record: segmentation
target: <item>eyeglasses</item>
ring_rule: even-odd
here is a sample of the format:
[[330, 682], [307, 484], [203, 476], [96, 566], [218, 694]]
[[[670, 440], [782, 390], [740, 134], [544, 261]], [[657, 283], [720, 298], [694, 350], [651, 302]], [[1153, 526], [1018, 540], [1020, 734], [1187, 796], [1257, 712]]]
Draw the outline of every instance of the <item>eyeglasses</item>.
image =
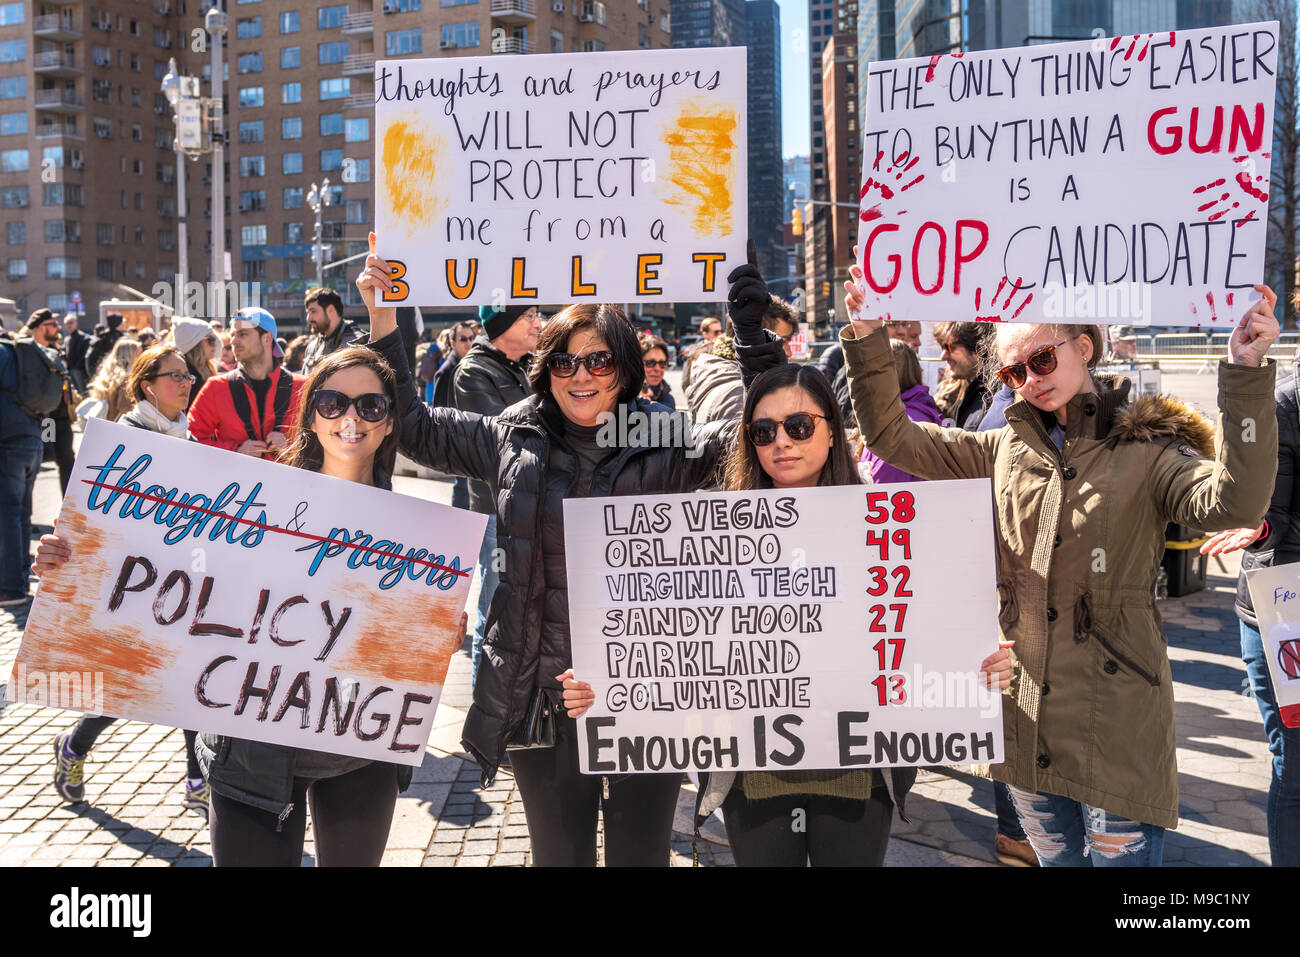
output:
[[547, 369], [554, 376], [566, 379], [575, 375], [579, 366], [584, 366], [592, 376], [606, 376], [615, 372], [615, 359], [611, 350], [599, 350], [580, 356], [567, 353], [558, 353], [549, 355], [546, 360]]
[[1031, 354], [1025, 362], [1008, 365], [999, 370], [998, 376], [1008, 387], [1014, 390], [1023, 387], [1027, 380], [1027, 369], [1040, 377], [1052, 373], [1057, 367], [1056, 349], [1069, 340], [1063, 340], [1055, 344], [1043, 347]]
[[473, 342], [475, 338], [471, 337], [458, 337], [454, 338], [456, 342]]
[[389, 411], [389, 398], [381, 393], [370, 393], [352, 397], [338, 391], [321, 389], [315, 393], [313, 400], [315, 411], [325, 419], [335, 419], [344, 415], [350, 406], [354, 406], [358, 415], [362, 420], [373, 423], [385, 419]]
[[645, 359], [643, 362], [646, 369], [665, 369], [669, 366], [667, 360], [659, 360]]
[[170, 372], [166, 373], [160, 373], [151, 377], [151, 380], [156, 380], [164, 377], [169, 378], [178, 385], [188, 384], [192, 385], [196, 382], [196, 378], [193, 374], [177, 372]]
[[766, 418], [756, 420], [746, 426], [746, 430], [753, 444], [760, 447], [772, 444], [776, 440], [778, 427], [783, 428], [790, 440], [800, 442], [810, 440], [815, 433], [817, 419], [828, 419], [823, 415], [798, 411], [781, 421]]

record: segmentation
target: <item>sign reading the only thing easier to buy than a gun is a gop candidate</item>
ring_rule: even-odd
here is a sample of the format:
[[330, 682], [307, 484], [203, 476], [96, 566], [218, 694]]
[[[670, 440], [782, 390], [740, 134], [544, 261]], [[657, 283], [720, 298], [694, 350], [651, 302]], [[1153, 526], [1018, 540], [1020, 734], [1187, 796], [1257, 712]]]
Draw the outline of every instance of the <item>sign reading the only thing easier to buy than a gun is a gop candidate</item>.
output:
[[595, 691], [595, 703], [578, 721], [580, 767], [586, 774], [683, 770], [773, 770], [996, 763], [1004, 759], [1000, 693], [983, 687], [978, 667], [998, 646], [991, 515], [987, 479], [891, 485], [565, 500], [566, 557], [574, 673]]
[[70, 561], [44, 578], [28, 619], [8, 690], [16, 701], [65, 706], [42, 698], [41, 674], [102, 673], [102, 713], [124, 718], [309, 749], [419, 765], [449, 663], [486, 521], [485, 516], [92, 418], [88, 425], [59, 517], [58, 532], [70, 544]]
[[382, 60], [376, 64], [375, 177], [377, 249], [393, 268], [394, 288], [381, 294], [386, 304], [455, 305], [490, 303], [661, 302], [722, 300], [730, 270], [744, 262], [747, 217], [746, 48], [728, 48], [424, 59]]
[[866, 99], [861, 138], [863, 174], [858, 232], [867, 318], [1116, 323], [1126, 325], [1229, 326], [1260, 298], [1251, 286], [1263, 279], [1279, 26], [1273, 22], [1089, 40], [873, 63], [862, 78]]

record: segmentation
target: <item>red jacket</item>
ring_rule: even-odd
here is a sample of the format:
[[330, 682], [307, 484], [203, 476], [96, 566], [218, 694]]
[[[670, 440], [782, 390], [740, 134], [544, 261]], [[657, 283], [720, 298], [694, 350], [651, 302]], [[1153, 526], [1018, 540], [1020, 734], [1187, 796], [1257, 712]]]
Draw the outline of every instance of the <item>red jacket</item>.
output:
[[[229, 374], [213, 375], [202, 387], [188, 413], [190, 432], [198, 442], [233, 451], [249, 439], [264, 439], [272, 430], [279, 430], [291, 443], [293, 428], [297, 421], [305, 378], [289, 373], [278, 364], [270, 374], [270, 386], [262, 409], [251, 415], [253, 428], [252, 433], [236, 408]], [[291, 376], [290, 399], [287, 411], [280, 420], [276, 420], [274, 402], [281, 376]], [[247, 406], [252, 414], [254, 400], [253, 390], [242, 373], [236, 370], [234, 388], [242, 389], [247, 399]]]

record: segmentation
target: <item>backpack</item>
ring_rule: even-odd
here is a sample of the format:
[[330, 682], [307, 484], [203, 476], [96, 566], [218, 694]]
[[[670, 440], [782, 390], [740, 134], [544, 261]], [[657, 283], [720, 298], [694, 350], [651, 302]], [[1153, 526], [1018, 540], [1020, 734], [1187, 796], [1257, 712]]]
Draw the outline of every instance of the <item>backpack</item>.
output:
[[[256, 419], [244, 383], [243, 374], [238, 368], [224, 375], [229, 386], [235, 409], [244, 424], [249, 439], [265, 439], [260, 430], [262, 410], [257, 410]], [[277, 382], [273, 399], [273, 423], [270, 430], [275, 430], [285, 423], [292, 396], [292, 375], [281, 366], [279, 378]]]
[[24, 338], [7, 343], [13, 351], [17, 375], [17, 389], [15, 398], [22, 411], [34, 418], [44, 418], [52, 413], [63, 399], [65, 368], [57, 353], [41, 346], [33, 340]]

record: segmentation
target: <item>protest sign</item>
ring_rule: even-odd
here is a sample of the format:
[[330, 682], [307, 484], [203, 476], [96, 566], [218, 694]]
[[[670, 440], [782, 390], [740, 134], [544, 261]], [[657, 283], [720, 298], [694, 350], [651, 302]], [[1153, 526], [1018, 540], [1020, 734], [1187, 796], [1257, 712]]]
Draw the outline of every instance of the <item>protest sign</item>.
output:
[[592, 685], [596, 702], [578, 721], [580, 767], [585, 774], [684, 770], [781, 770], [1001, 762], [1004, 753], [999, 694], [978, 681], [979, 664], [997, 649], [993, 530], [988, 480], [565, 500], [566, 555], [574, 674]]
[[396, 290], [382, 294], [386, 304], [446, 305], [524, 303], [703, 301], [724, 299], [727, 273], [743, 262], [747, 227], [746, 48], [729, 48], [494, 57], [382, 60], [376, 64], [376, 225], [379, 252], [392, 266]]
[[962, 53], [877, 63], [867, 69], [859, 237], [866, 318], [1230, 326], [1260, 297], [1251, 286], [1263, 279], [1277, 50], [1275, 22]]
[[1289, 727], [1300, 727], [1300, 562], [1286, 565], [1258, 568], [1247, 571], [1246, 578], [1260, 631], [1275, 698], [1283, 723]]
[[67, 564], [45, 576], [28, 618], [9, 688], [12, 700], [87, 711], [89, 706], [49, 699], [51, 676], [71, 673], [102, 674], [102, 712], [112, 716], [267, 742], [414, 765], [420, 764], [456, 637], [485, 523], [483, 516], [101, 420], [90, 420], [57, 523], [72, 552]]

